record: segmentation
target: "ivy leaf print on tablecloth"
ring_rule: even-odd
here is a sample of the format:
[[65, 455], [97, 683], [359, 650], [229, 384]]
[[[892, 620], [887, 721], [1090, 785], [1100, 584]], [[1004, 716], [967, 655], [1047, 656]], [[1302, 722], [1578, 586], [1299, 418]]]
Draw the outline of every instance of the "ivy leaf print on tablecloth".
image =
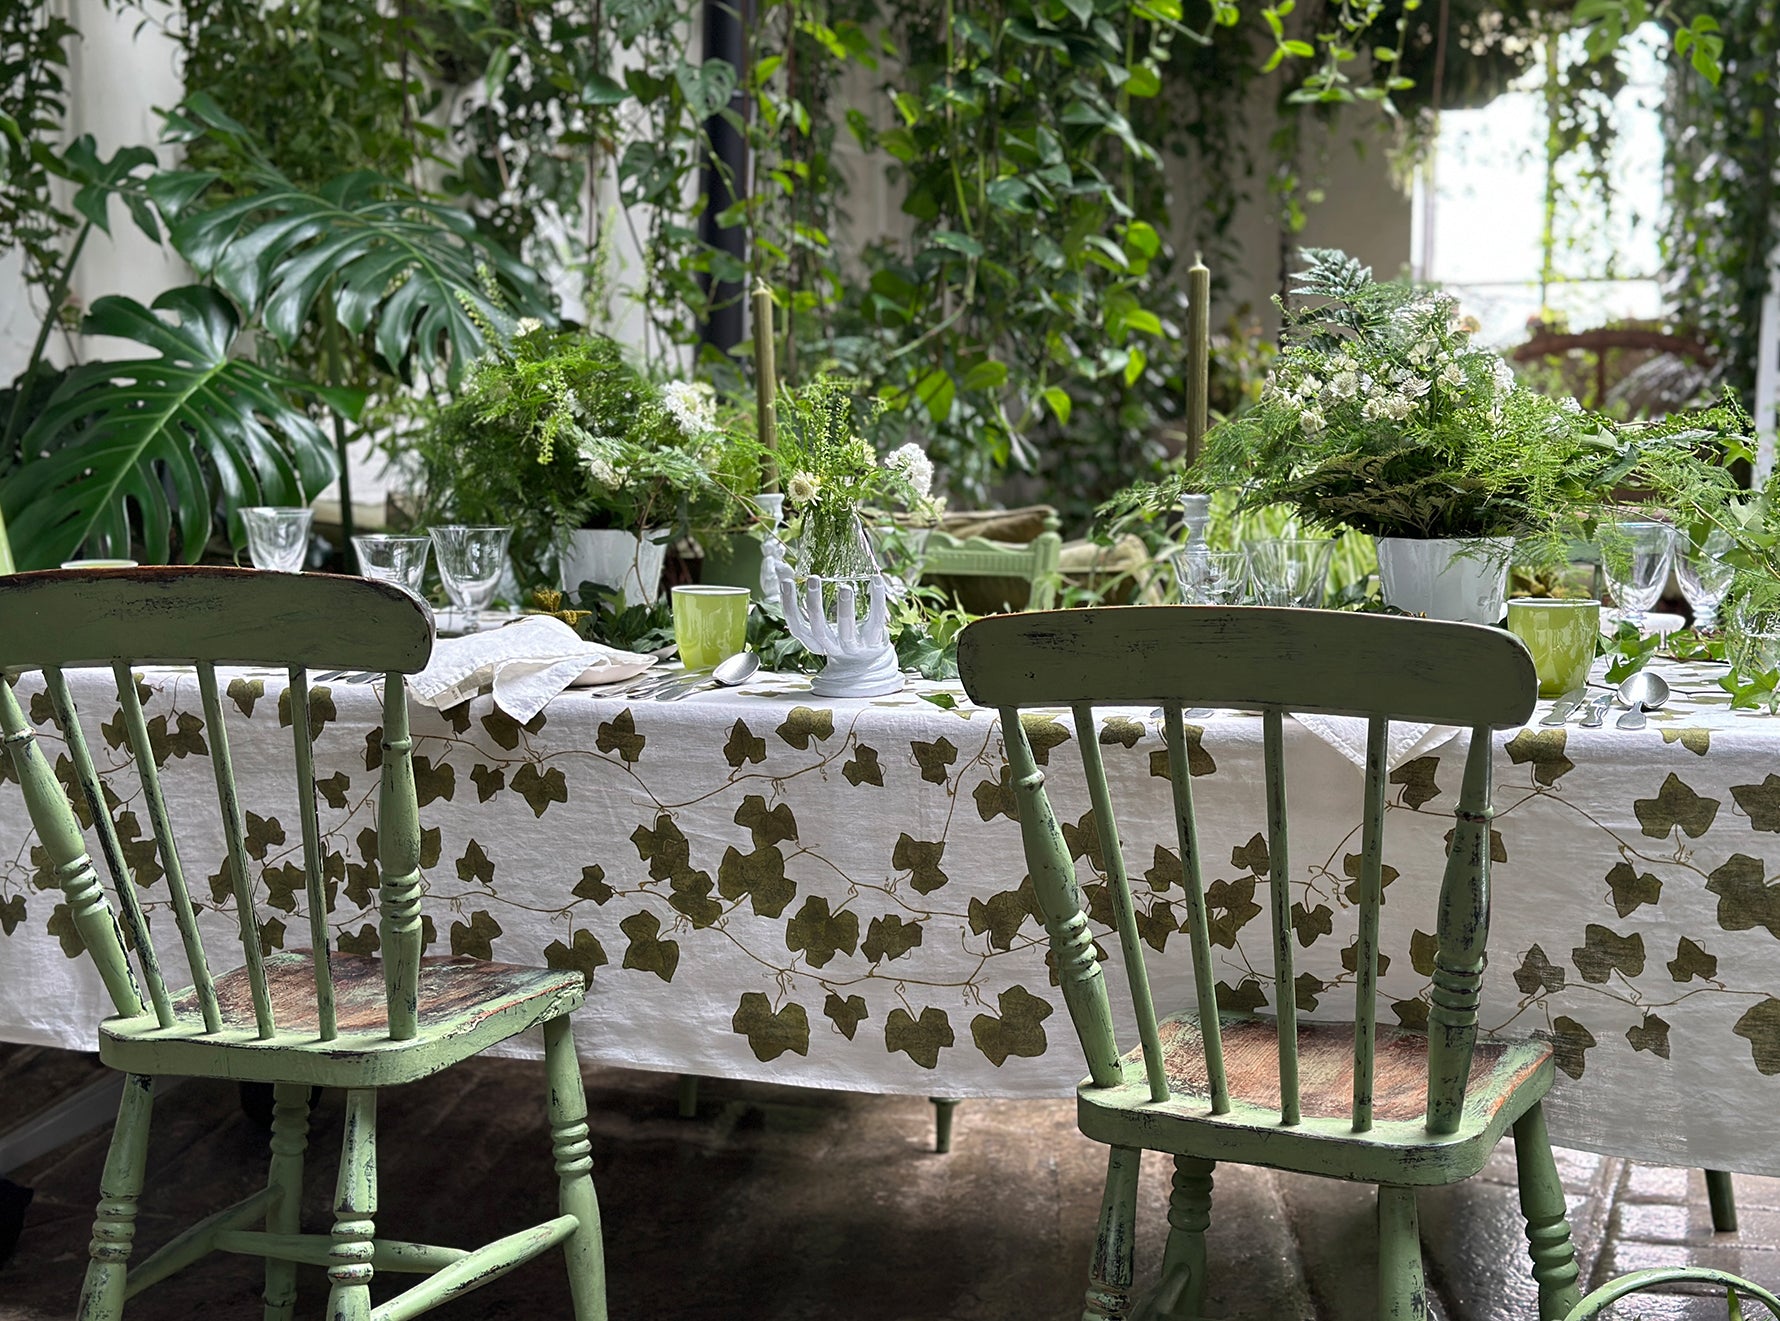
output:
[[1690, 938], [1682, 937], [1678, 939], [1675, 958], [1669, 961], [1666, 965], [1673, 981], [1684, 984], [1696, 977], [1708, 982], [1716, 978], [1718, 959]]
[[[1183, 726], [1185, 748], [1189, 778], [1196, 778], [1216, 773], [1216, 762], [1203, 746], [1203, 727], [1196, 725], [1188, 724]], [[1169, 753], [1165, 747], [1150, 751], [1149, 772], [1151, 777], [1171, 780]]]
[[679, 873], [690, 869], [690, 846], [686, 837], [670, 816], [658, 812], [653, 829], [640, 825], [631, 833], [631, 840], [641, 860], [649, 864], [649, 874], [652, 880], [667, 880]]
[[1644, 904], [1657, 904], [1660, 900], [1662, 881], [1651, 873], [1637, 873], [1630, 863], [1622, 861], [1614, 866], [1605, 877], [1616, 914], [1622, 919]]
[[480, 843], [472, 838], [468, 843], [465, 854], [456, 861], [456, 872], [459, 880], [465, 883], [475, 882], [491, 889], [495, 870], [493, 863]]
[[[337, 719], [337, 712], [330, 686], [311, 686], [308, 691], [308, 708], [309, 728], [311, 739], [317, 739], [327, 724]], [[279, 724], [282, 729], [292, 725], [291, 706], [291, 691], [288, 687], [281, 692], [279, 699]]]
[[1165, 952], [1167, 940], [1172, 935], [1185, 928], [1177, 923], [1171, 904], [1165, 900], [1157, 900], [1146, 910], [1140, 906], [1134, 906], [1135, 921], [1140, 938], [1159, 953]]
[[1011, 769], [1005, 765], [1000, 769], [998, 779], [980, 781], [973, 791], [973, 796], [980, 819], [986, 823], [999, 815], [1006, 815], [1010, 821], [1019, 821], [1016, 795], [1011, 782]]
[[734, 815], [735, 823], [749, 829], [756, 849], [798, 839], [797, 824], [789, 803], [781, 803], [768, 810], [764, 797], [752, 794], [746, 796]]
[[832, 736], [834, 729], [832, 711], [800, 706], [793, 708], [774, 732], [786, 744], [800, 751], [809, 751], [813, 741], [824, 740]]
[[796, 895], [796, 883], [786, 875], [784, 854], [775, 846], [767, 845], [745, 855], [733, 846], [727, 848], [718, 870], [718, 891], [724, 898], [735, 901], [748, 896], [756, 915], [766, 918], [777, 918]]
[[57, 939], [66, 958], [73, 959], [81, 957], [85, 950], [84, 942], [76, 928], [68, 903], [56, 904], [46, 925], [46, 932]]
[[725, 760], [732, 770], [741, 768], [745, 763], [758, 764], [764, 761], [766, 754], [765, 738], [754, 735], [744, 720], [738, 718], [734, 723], [723, 748]]
[[1071, 739], [1069, 731], [1054, 717], [1032, 712], [1023, 712], [1020, 717], [1021, 723], [1036, 764], [1047, 767], [1050, 751]]
[[676, 941], [660, 939], [660, 921], [652, 912], [640, 911], [622, 920], [619, 925], [629, 942], [622, 963], [624, 968], [655, 973], [662, 981], [671, 983], [679, 958], [679, 946]]
[[465, 700], [446, 710], [436, 713], [456, 735], [462, 736], [468, 732], [471, 720], [470, 700]]
[[1758, 925], [1766, 927], [1770, 934], [1780, 937], [1780, 884], [1770, 885], [1765, 882], [1765, 862], [1738, 852], [1708, 875], [1706, 890], [1719, 896], [1716, 921], [1726, 931], [1748, 930]]
[[859, 916], [850, 910], [831, 912], [827, 898], [810, 895], [787, 925], [785, 937], [787, 948], [793, 952], [802, 951], [811, 967], [820, 968], [829, 963], [838, 951], [852, 956], [858, 946]]
[[1315, 1012], [1319, 1005], [1319, 997], [1327, 988], [1324, 982], [1311, 973], [1299, 973], [1294, 980], [1294, 998], [1296, 1006], [1301, 1012]]
[[571, 943], [567, 944], [560, 940], [552, 941], [544, 950], [546, 965], [553, 969], [573, 969], [582, 972], [585, 986], [590, 986], [597, 968], [608, 965], [609, 959], [601, 943], [591, 931], [584, 928], [575, 931]]
[[991, 948], [1003, 951], [1011, 949], [1013, 939], [1029, 917], [1036, 918], [1036, 891], [1029, 876], [1023, 879], [1019, 887], [998, 893], [985, 900], [973, 896], [969, 901], [967, 916], [971, 932], [976, 935], [989, 934]]
[[[1343, 949], [1340, 956], [1342, 967], [1350, 974], [1357, 973], [1359, 958], [1358, 935]], [[1376, 967], [1378, 975], [1382, 977], [1387, 974], [1391, 961], [1389, 956], [1380, 951], [1376, 953]]]
[[842, 775], [855, 787], [866, 784], [883, 788], [883, 774], [877, 749], [860, 743], [855, 749], [853, 757], [842, 766]]
[[1519, 968], [1513, 974], [1515, 984], [1523, 995], [1532, 996], [1544, 992], [1554, 994], [1562, 991], [1568, 982], [1565, 970], [1560, 966], [1552, 964], [1540, 945], [1535, 943], [1526, 953]]
[[363, 924], [357, 934], [342, 931], [337, 940], [337, 948], [344, 953], [369, 957], [375, 955], [380, 947], [380, 938], [376, 925], [369, 923]]
[[286, 843], [286, 832], [277, 818], [264, 818], [247, 809], [244, 813], [246, 829], [244, 840], [249, 857], [264, 862], [268, 848]]
[[16, 927], [25, 920], [27, 913], [25, 898], [21, 895], [15, 895], [0, 902], [0, 935], [11, 936]]
[[999, 1015], [979, 1014], [971, 1021], [971, 1036], [979, 1051], [996, 1067], [1001, 1067], [1009, 1057], [1035, 1058], [1044, 1054], [1047, 1047], [1047, 1039], [1042, 1023], [1054, 1012], [1051, 1004], [1016, 984], [997, 996]]
[[280, 866], [265, 868], [262, 878], [267, 890], [266, 904], [286, 913], [294, 913], [297, 907], [297, 895], [306, 889], [306, 875], [304, 867], [294, 861]]
[[379, 770], [382, 764], [382, 750], [383, 728], [379, 726], [368, 731], [365, 737], [363, 759], [366, 772]]
[[944, 785], [949, 777], [949, 769], [958, 759], [958, 748], [947, 738], [943, 736], [933, 742], [911, 741], [911, 752], [921, 771], [921, 778], [926, 782]]
[[864, 998], [856, 994], [843, 999], [838, 993], [830, 992], [825, 999], [823, 1012], [848, 1040], [853, 1040], [859, 1023], [868, 1017], [868, 1007]]
[[236, 677], [230, 681], [226, 688], [225, 692], [244, 716], [251, 718], [257, 701], [264, 695], [265, 685], [263, 680], [259, 679], [250, 680], [242, 677]]
[[1250, 876], [1234, 880], [1218, 880], [1206, 888], [1205, 897], [1208, 916], [1208, 937], [1211, 944], [1234, 949], [1238, 932], [1263, 910], [1254, 902], [1255, 878]]
[[645, 736], [637, 732], [632, 711], [627, 707], [614, 716], [612, 720], [601, 723], [598, 727], [595, 743], [596, 749], [604, 755], [616, 751], [626, 763], [634, 764], [639, 760], [646, 743]]
[[[1361, 902], [1360, 871], [1363, 859], [1360, 853], [1348, 853], [1343, 856], [1342, 873], [1349, 878], [1349, 883], [1343, 888], [1343, 893], [1349, 904], [1357, 905]], [[1389, 864], [1381, 863], [1380, 872], [1380, 905], [1388, 901], [1387, 889], [1399, 878], [1400, 872]], [[1447, 844], [1450, 848], [1450, 836]]]
[[1780, 833], [1780, 775], [1769, 773], [1760, 784], [1732, 785], [1730, 789], [1733, 800], [1749, 819], [1753, 830]]
[[1333, 911], [1327, 904], [1318, 904], [1315, 909], [1308, 909], [1300, 902], [1293, 902], [1291, 910], [1291, 925], [1301, 947], [1309, 947], [1319, 936], [1332, 934], [1333, 924]]
[[1227, 1012], [1250, 1013], [1266, 1005], [1267, 999], [1258, 980], [1253, 977], [1246, 977], [1235, 988], [1220, 980], [1215, 988], [1216, 1002], [1220, 1010]]
[[722, 915], [722, 906], [709, 897], [713, 888], [711, 878], [707, 872], [687, 869], [675, 874], [670, 883], [672, 895], [669, 901], [671, 907], [689, 919], [696, 930], [713, 926]]
[[1585, 944], [1571, 949], [1571, 961], [1587, 983], [1599, 984], [1607, 981], [1614, 970], [1629, 978], [1634, 978], [1642, 974], [1645, 964], [1645, 951], [1642, 934], [1637, 932], [1623, 936], [1600, 924], [1590, 923], [1585, 926]]
[[282, 950], [286, 927], [280, 919], [273, 917], [258, 925], [258, 935], [262, 955], [269, 954], [276, 950]]
[[901, 833], [893, 849], [892, 865], [895, 870], [910, 872], [910, 885], [920, 894], [929, 894], [946, 885], [950, 879], [940, 866], [946, 847], [945, 841], [920, 841], [913, 839], [906, 831]]
[[336, 772], [328, 777], [316, 779], [314, 783], [317, 791], [330, 807], [336, 810], [344, 810], [347, 805], [347, 795], [351, 787], [350, 778], [343, 772]]
[[1270, 856], [1267, 842], [1263, 835], [1257, 831], [1246, 844], [1233, 849], [1231, 855], [1231, 864], [1239, 868], [1257, 876], [1268, 874], [1270, 865]]
[[1176, 854], [1160, 845], [1155, 845], [1154, 850], [1154, 860], [1152, 865], [1144, 874], [1144, 879], [1155, 893], [1164, 893], [1173, 888], [1184, 888], [1184, 872], [1182, 863]]
[[1569, 1016], [1560, 1016], [1553, 1021], [1553, 1055], [1555, 1066], [1573, 1080], [1581, 1080], [1586, 1068], [1586, 1052], [1598, 1045], [1597, 1040], [1587, 1028]]
[[1733, 1028], [1734, 1033], [1750, 1042], [1752, 1057], [1758, 1071], [1766, 1077], [1780, 1072], [1780, 1000], [1768, 996], [1744, 1013]]
[[1418, 975], [1429, 977], [1433, 975], [1436, 955], [1438, 950], [1438, 939], [1435, 935], [1416, 929], [1412, 931], [1410, 946], [1410, 956], [1411, 966]]
[[569, 798], [566, 778], [562, 768], [552, 767], [540, 772], [536, 765], [528, 762], [515, 773], [512, 780], [512, 789], [525, 799], [536, 817], [541, 818], [551, 803], [567, 803]]
[[493, 958], [492, 942], [502, 934], [502, 928], [489, 912], [482, 910], [474, 910], [469, 923], [453, 922], [450, 931], [451, 951], [456, 956], [467, 955], [486, 960]]
[[1647, 1013], [1641, 1023], [1628, 1028], [1625, 1036], [1634, 1050], [1652, 1053], [1665, 1060], [1670, 1058], [1669, 1034], [1671, 1025], [1665, 1020], [1653, 1013]]
[[472, 782], [475, 786], [479, 803], [486, 803], [505, 787], [505, 770], [501, 768], [478, 764], [472, 767], [470, 774]]
[[746, 1037], [755, 1056], [760, 1062], [769, 1062], [789, 1051], [807, 1058], [810, 1032], [807, 1013], [799, 1003], [791, 1002], [775, 1013], [765, 993], [752, 991], [743, 994], [732, 1020], [732, 1030]]
[[583, 867], [581, 880], [574, 887], [572, 893], [578, 898], [589, 899], [598, 905], [604, 905], [616, 892], [605, 880], [605, 873], [603, 867], [596, 865]]
[[147, 721], [147, 730], [153, 759], [157, 767], [165, 767], [169, 759], [209, 755], [203, 735], [203, 721], [191, 712], [180, 712], [170, 732], [168, 714], [158, 715]]
[[1534, 784], [1549, 787], [1564, 775], [1575, 768], [1575, 764], [1565, 753], [1567, 730], [1561, 729], [1535, 731], [1529, 729], [1522, 731], [1506, 744], [1505, 749], [1513, 764], [1518, 765], [1530, 762], [1533, 767]]
[[1069, 855], [1073, 859], [1085, 859], [1096, 874], [1107, 875], [1102, 846], [1101, 837], [1094, 810], [1090, 807], [1076, 823], [1062, 822], [1061, 829]]
[[1655, 798], [1634, 800], [1633, 809], [1644, 835], [1654, 838], [1665, 838], [1678, 826], [1691, 838], [1699, 838], [1710, 828], [1721, 804], [1720, 800], [1702, 797], [1671, 772], [1665, 779]]
[[522, 725], [507, 713], [496, 707], [481, 719], [481, 725], [498, 746], [507, 751], [515, 751], [519, 745], [521, 733], [540, 733], [545, 726], [547, 718], [542, 710]]
[[888, 1052], [904, 1052], [917, 1064], [926, 1069], [936, 1069], [939, 1051], [954, 1044], [955, 1036], [946, 1013], [940, 1008], [929, 1006], [922, 1009], [918, 1019], [901, 1007], [892, 1010], [885, 1023], [885, 1042]]
[[1427, 1032], [1429, 1021], [1427, 1003], [1419, 998], [1393, 1001], [1391, 1006], [1400, 1026], [1408, 1030]]
[[1104, 720], [1097, 740], [1103, 746], [1119, 745], [1131, 750], [1145, 736], [1146, 728], [1142, 722], [1126, 717], [1109, 717]]
[[412, 757], [414, 779], [419, 807], [424, 808], [436, 800], [452, 801], [455, 790], [455, 767], [442, 757], [436, 765], [429, 757], [417, 754]]
[[1389, 783], [1402, 788], [1401, 803], [1412, 809], [1417, 809], [1441, 795], [1441, 791], [1435, 779], [1439, 764], [1438, 756], [1423, 756], [1406, 762], [1388, 775]]
[[922, 944], [924, 929], [919, 922], [906, 921], [897, 914], [873, 917], [859, 948], [861, 953], [874, 964], [894, 960]]
[[1679, 741], [1685, 749], [1702, 758], [1708, 755], [1710, 744], [1710, 730], [1701, 728], [1685, 728], [1681, 729], [1663, 729], [1661, 733], [1665, 744], [1672, 744]]

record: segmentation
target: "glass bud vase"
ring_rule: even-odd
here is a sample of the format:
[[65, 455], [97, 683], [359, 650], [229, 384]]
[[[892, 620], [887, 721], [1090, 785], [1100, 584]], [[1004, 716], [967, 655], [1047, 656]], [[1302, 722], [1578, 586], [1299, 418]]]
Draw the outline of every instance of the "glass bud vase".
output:
[[806, 511], [793, 565], [799, 579], [818, 575], [828, 583], [869, 580], [880, 571], [881, 566], [868, 532], [856, 509], [850, 507], [832, 508], [816, 505]]

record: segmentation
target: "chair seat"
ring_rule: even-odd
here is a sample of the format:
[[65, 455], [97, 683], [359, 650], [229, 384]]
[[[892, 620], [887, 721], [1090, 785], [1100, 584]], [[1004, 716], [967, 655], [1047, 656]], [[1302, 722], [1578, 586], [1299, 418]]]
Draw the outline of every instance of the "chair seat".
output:
[[189, 987], [173, 996], [178, 1023], [161, 1029], [151, 1014], [102, 1022], [100, 1056], [111, 1067], [134, 1073], [221, 1077], [351, 1088], [393, 1085], [427, 1076], [533, 1026], [573, 1011], [584, 1000], [584, 982], [580, 972], [531, 968], [457, 956], [422, 957], [418, 981], [418, 1033], [399, 1042], [388, 1038], [383, 961], [375, 957], [337, 952], [330, 955], [339, 1036], [328, 1042], [319, 1038], [314, 971], [309, 950], [272, 953], [263, 961], [276, 1032], [269, 1040], [258, 1037], [249, 975], [242, 967], [214, 979], [223, 1029], [205, 1033], [195, 991]]
[[1452, 1183], [1477, 1172], [1504, 1131], [1551, 1087], [1551, 1045], [1542, 1041], [1480, 1037], [1476, 1044], [1460, 1124], [1454, 1134], [1429, 1135], [1424, 1124], [1428, 1070], [1428, 1038], [1423, 1032], [1379, 1025], [1374, 1053], [1373, 1128], [1355, 1133], [1351, 1122], [1354, 1026], [1350, 1023], [1300, 1023], [1298, 1030], [1300, 1125], [1281, 1125], [1277, 1027], [1272, 1017], [1220, 1015], [1230, 1111], [1214, 1116], [1198, 1015], [1190, 1012], [1170, 1016], [1157, 1024], [1171, 1096], [1151, 1103], [1141, 1046], [1124, 1057], [1126, 1083], [1102, 1089], [1085, 1080], [1077, 1092], [1081, 1131], [1100, 1141], [1216, 1160], [1230, 1160], [1377, 1183], [1420, 1185]]

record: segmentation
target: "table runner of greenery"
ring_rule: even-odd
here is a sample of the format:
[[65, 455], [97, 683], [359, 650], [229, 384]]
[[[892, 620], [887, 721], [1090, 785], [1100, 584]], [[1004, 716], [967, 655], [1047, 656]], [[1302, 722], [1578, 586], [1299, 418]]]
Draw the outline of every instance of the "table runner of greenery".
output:
[[[995, 718], [937, 684], [876, 701], [817, 701], [802, 678], [765, 675], [744, 690], [664, 703], [570, 691], [523, 727], [479, 699], [448, 713], [415, 712], [431, 949], [579, 968], [591, 981], [583, 1053], [608, 1064], [883, 1092], [1047, 1097], [1067, 1093], [1083, 1069], [1047, 973]], [[1646, 732], [1537, 727], [1499, 735], [1494, 933], [1483, 1015], [1489, 1028], [1553, 1033], [1561, 1075], [1549, 1109], [1559, 1141], [1649, 1159], [1780, 1174], [1780, 977], [1780, 848], [1780, 724], [1708, 696], [1656, 712]], [[1223, 713], [1191, 725], [1191, 771], [1204, 823], [1211, 930], [1227, 1005], [1261, 1007], [1271, 994], [1257, 718]], [[1341, 1015], [1350, 1005], [1361, 772], [1329, 743], [1289, 721], [1294, 906], [1303, 1012]], [[17, 789], [0, 787], [0, 1038], [90, 1048], [102, 997], [34, 847]], [[1423, 1021], [1429, 981], [1433, 898], [1461, 760], [1463, 735], [1394, 768], [1386, 836], [1385, 999], [1404, 1023]], [[374, 949], [372, 834], [378, 752], [376, 687], [340, 681], [315, 687], [310, 710], [336, 938], [342, 949]], [[231, 744], [243, 793], [268, 945], [296, 944], [306, 930], [283, 677], [246, 670], [225, 679]], [[1102, 713], [1100, 735], [1139, 900], [1139, 922], [1165, 1001], [1191, 996], [1181, 935], [1184, 907], [1157, 720], [1129, 709]], [[232, 928], [195, 679], [151, 669], [141, 683], [173, 815], [187, 824], [186, 865], [222, 936]], [[1030, 730], [1103, 933], [1111, 917], [1069, 722], [1037, 715]], [[154, 910], [167, 900], [132, 777], [119, 777], [115, 813]], [[123, 762], [108, 674], [71, 675], [101, 762]], [[35, 677], [20, 682], [52, 760], [67, 764]], [[1709, 674], [1684, 667], [1670, 673], [1686, 692], [1711, 690]]]

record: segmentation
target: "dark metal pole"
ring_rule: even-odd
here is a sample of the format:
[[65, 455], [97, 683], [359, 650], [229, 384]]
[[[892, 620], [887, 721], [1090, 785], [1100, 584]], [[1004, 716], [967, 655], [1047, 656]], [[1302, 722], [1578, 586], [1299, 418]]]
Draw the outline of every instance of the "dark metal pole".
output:
[[[746, 261], [746, 227], [740, 224], [721, 226], [717, 218], [742, 196], [747, 186], [747, 146], [739, 127], [721, 115], [713, 115], [704, 124], [712, 152], [701, 170], [705, 206], [699, 222], [702, 242], [734, 258], [739, 269]], [[745, 49], [742, 7], [747, 0], [703, 0], [704, 57], [724, 60], [737, 70], [737, 85], [728, 109], [739, 119], [745, 112], [746, 103], [742, 88], [745, 71]], [[701, 330], [701, 341], [729, 353], [745, 338], [746, 304], [742, 280], [715, 280], [708, 273], [701, 280], [711, 298], [712, 308]]]

